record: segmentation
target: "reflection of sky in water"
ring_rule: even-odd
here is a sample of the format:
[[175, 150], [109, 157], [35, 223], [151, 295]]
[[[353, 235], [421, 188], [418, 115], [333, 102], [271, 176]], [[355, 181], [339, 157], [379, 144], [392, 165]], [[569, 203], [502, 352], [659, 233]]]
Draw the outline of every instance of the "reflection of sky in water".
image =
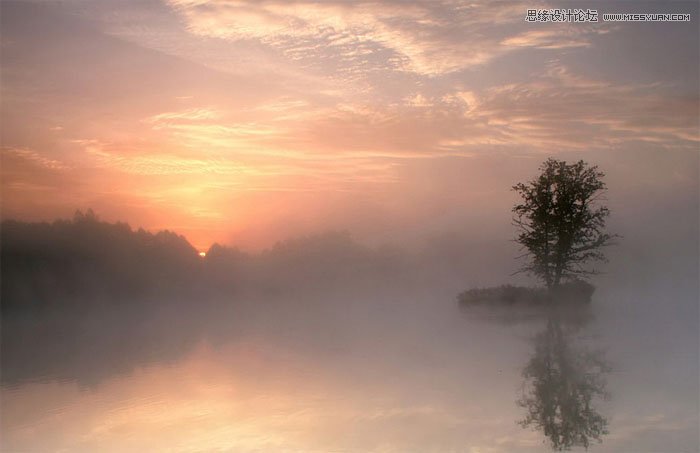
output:
[[[3, 446], [6, 450], [129, 451], [146, 450], [201, 451], [540, 451], [547, 446], [541, 433], [518, 426], [525, 413], [515, 404], [522, 387], [521, 371], [533, 353], [532, 336], [546, 325], [542, 322], [507, 324], [457, 315], [453, 305], [406, 303], [361, 304], [342, 310], [344, 300], [332, 310], [319, 305], [315, 317], [291, 310], [239, 313], [239, 326], [233, 313], [219, 313], [219, 319], [209, 319], [212, 329], [222, 333], [193, 341], [182, 356], [159, 363], [157, 357], [135, 365], [134, 371], [112, 373], [94, 383], [78, 384], [69, 379], [8, 385], [3, 389]], [[650, 317], [643, 312], [656, 306], [651, 293], [624, 298], [614, 289], [601, 288], [595, 308], [599, 318], [572, 336], [578, 345], [604, 348], [613, 369], [607, 378], [612, 401], [595, 401], [595, 409], [609, 419], [610, 434], [591, 446], [597, 451], [692, 451], [697, 447], [698, 419], [696, 330], [682, 326], [693, 324], [670, 315]], [[664, 338], [648, 328], [649, 322], [678, 333]], [[181, 326], [162, 337], [169, 341], [183, 334]], [[670, 299], [663, 308], [681, 310], [684, 304]], [[172, 329], [173, 323], [165, 316], [160, 328]], [[243, 334], [227, 335], [244, 325]], [[428, 296], [415, 294], [416, 300], [429, 300]]]

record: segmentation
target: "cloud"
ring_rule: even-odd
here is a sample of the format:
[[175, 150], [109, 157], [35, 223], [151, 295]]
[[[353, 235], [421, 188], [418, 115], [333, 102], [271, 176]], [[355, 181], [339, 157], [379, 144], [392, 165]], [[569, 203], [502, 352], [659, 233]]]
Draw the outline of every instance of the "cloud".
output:
[[37, 151], [28, 148], [6, 147], [1, 149], [3, 157], [15, 157], [33, 165], [35, 165], [47, 170], [58, 171], [66, 170], [70, 168], [67, 164], [60, 160], [52, 159]]
[[190, 32], [196, 35], [236, 41], [255, 40], [277, 49], [290, 59], [306, 65], [321, 66], [342, 78], [352, 78], [379, 70], [404, 71], [421, 76], [437, 76], [490, 62], [494, 58], [524, 47], [551, 49], [588, 46], [590, 36], [598, 32], [591, 28], [562, 26], [542, 31], [528, 31], [515, 35], [523, 26], [525, 11], [534, 4], [439, 1], [435, 2], [348, 2], [342, 1], [318, 2], [266, 2], [211, 0], [169, 0], [168, 4], [182, 15]]
[[[139, 177], [150, 177], [146, 184], [153, 189], [151, 193], [166, 194], [184, 193], [188, 187], [200, 192], [209, 189], [247, 192], [252, 191], [345, 191], [354, 184], [391, 183], [394, 179], [393, 171], [394, 163], [378, 160], [375, 154], [359, 154], [308, 153], [289, 151], [270, 151], [269, 156], [263, 151], [236, 152], [235, 147], [227, 147], [227, 140], [217, 137], [201, 139], [210, 143], [216, 143], [222, 147], [210, 153], [185, 151], [178, 153], [155, 152], [147, 148], [127, 148], [117, 143], [102, 142], [98, 140], [76, 140], [75, 143], [84, 149], [86, 166]], [[174, 182], [176, 177], [187, 177], [186, 186]], [[197, 130], [196, 135], [198, 140], [200, 134], [206, 134], [206, 130]], [[182, 130], [178, 129], [177, 140], [182, 139]], [[214, 130], [227, 127], [214, 125]], [[339, 165], [339, 161], [344, 161], [348, 165]]]
[[[126, 149], [120, 144], [104, 142], [97, 140], [74, 140], [76, 144], [82, 147], [85, 153], [85, 157], [91, 161], [93, 166], [134, 175], [147, 176], [162, 176], [195, 175], [212, 177], [223, 176], [221, 177], [232, 176], [245, 177], [274, 175], [279, 173], [270, 168], [258, 168], [227, 159], [214, 157], [202, 158], [175, 153], [155, 152], [149, 149]], [[238, 185], [244, 181], [239, 180], [239, 184], [228, 183], [229, 187]]]
[[218, 112], [210, 108], [194, 108], [188, 110], [172, 112], [166, 112], [152, 116], [146, 120], [147, 122], [158, 125], [163, 123], [168, 124], [180, 120], [191, 121], [217, 119], [220, 116]]
[[508, 47], [531, 47], [541, 49], [562, 49], [580, 47], [588, 47], [592, 44], [581, 31], [567, 27], [562, 29], [539, 29], [527, 31], [518, 35], [509, 37], [501, 41], [501, 45]]
[[493, 135], [499, 135], [515, 145], [529, 145], [536, 149], [552, 151], [561, 146], [572, 148], [600, 148], [647, 141], [669, 149], [676, 148], [690, 149], [697, 146], [699, 139], [697, 125], [697, 96], [680, 97], [667, 94], [663, 87], [656, 84], [618, 84], [577, 76], [564, 66], [554, 63], [535, 80], [493, 87], [486, 90], [480, 98], [480, 103], [475, 115], [484, 119], [495, 126]]
[[659, 84], [621, 84], [577, 75], [561, 63], [552, 62], [549, 66], [521, 81], [488, 87], [481, 90], [457, 90], [441, 96], [417, 93], [398, 104], [366, 104], [349, 106], [308, 125], [310, 135], [327, 148], [359, 149], [393, 151], [396, 157], [407, 158], [441, 157], [447, 155], [467, 156], [499, 149], [517, 150], [521, 152], [552, 153], [569, 150], [606, 149], [629, 147], [643, 142], [667, 149], [696, 149], [700, 136], [698, 126], [697, 95], [674, 95], [670, 88]]

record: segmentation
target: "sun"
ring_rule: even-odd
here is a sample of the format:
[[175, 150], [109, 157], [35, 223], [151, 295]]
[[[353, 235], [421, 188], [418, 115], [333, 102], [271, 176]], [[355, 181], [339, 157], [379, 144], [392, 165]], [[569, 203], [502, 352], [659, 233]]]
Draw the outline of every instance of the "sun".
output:
[[206, 252], [202, 252], [204, 251], [200, 252], [199, 251], [199, 256], [203, 258], [206, 257]]

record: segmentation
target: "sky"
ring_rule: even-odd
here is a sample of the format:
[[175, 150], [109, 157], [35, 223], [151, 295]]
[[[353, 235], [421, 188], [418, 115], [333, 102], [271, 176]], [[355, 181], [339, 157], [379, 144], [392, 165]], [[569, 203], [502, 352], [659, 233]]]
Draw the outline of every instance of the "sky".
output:
[[[72, 216], [74, 210], [92, 208], [102, 219], [154, 230], [169, 229], [185, 235], [198, 250], [206, 250], [214, 241], [258, 250], [287, 237], [331, 229], [346, 229], [367, 241], [407, 240], [460, 230], [476, 237], [486, 229], [512, 235], [509, 210], [515, 198], [509, 187], [536, 174], [538, 165], [548, 157], [587, 160], [607, 173], [612, 203], [626, 216], [633, 219], [638, 205], [650, 199], [659, 217], [679, 196], [697, 207], [700, 79], [697, 2], [583, 2], [569, 3], [458, 1], [353, 1], [139, 0], [117, 1], [59, 0], [0, 2], [1, 152], [2, 217], [36, 221]], [[692, 22], [654, 23], [614, 22], [582, 23], [527, 23], [525, 18], [528, 8], [595, 8], [599, 12], [688, 12]]]

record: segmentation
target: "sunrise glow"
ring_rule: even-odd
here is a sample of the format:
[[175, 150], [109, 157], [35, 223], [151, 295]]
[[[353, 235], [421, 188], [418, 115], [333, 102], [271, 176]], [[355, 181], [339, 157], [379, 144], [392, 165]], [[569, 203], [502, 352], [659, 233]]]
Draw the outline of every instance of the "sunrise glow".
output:
[[[453, 179], [440, 168], [476, 169], [497, 155], [537, 160], [544, 153], [572, 153], [582, 156], [605, 152], [639, 152], [647, 149], [698, 150], [696, 91], [692, 77], [681, 77], [684, 58], [664, 66], [670, 69], [653, 77], [634, 69], [649, 59], [650, 47], [642, 44], [620, 49], [607, 45], [643, 32], [641, 27], [608, 23], [533, 25], [523, 20], [528, 3], [489, 3], [414, 2], [410, 4], [329, 2], [292, 4], [280, 3], [170, 0], [148, 6], [127, 2], [112, 14], [113, 2], [87, 2], [73, 12], [48, 2], [4, 5], [3, 36], [3, 108], [13, 114], [3, 121], [2, 164], [3, 216], [42, 219], [71, 216], [75, 209], [93, 207], [104, 220], [123, 220], [148, 229], [174, 228], [202, 250], [217, 242], [259, 248], [288, 237], [321, 229], [349, 227], [363, 235], [378, 236], [378, 225], [403, 225], [408, 218], [430, 216], [434, 201], [445, 202], [461, 179], [472, 197], [491, 183], [484, 171]], [[595, 65], [602, 49], [615, 53], [603, 71]], [[441, 200], [424, 201], [426, 180]]]

